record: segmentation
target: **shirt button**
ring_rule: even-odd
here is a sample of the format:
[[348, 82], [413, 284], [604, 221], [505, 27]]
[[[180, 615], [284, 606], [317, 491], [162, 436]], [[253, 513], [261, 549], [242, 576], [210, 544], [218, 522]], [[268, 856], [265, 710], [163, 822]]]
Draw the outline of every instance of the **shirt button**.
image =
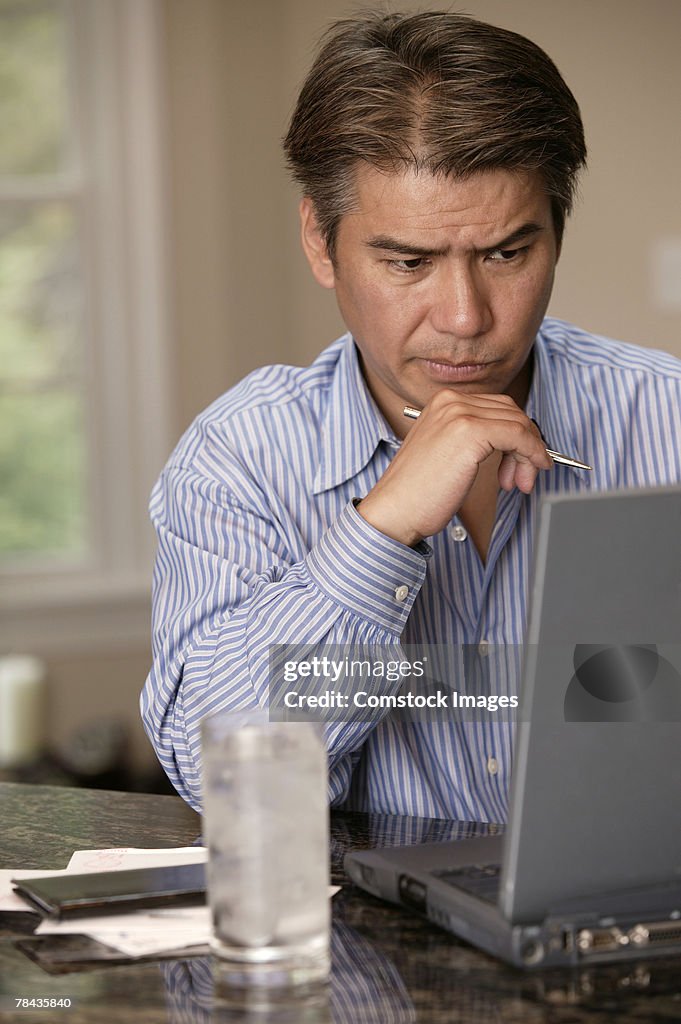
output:
[[498, 762], [496, 758], [490, 755], [487, 760], [487, 770], [489, 774], [493, 776], [497, 775], [499, 768]]
[[478, 645], [478, 653], [481, 658], [486, 658], [489, 654], [489, 641], [486, 639], [481, 639]]
[[462, 542], [466, 540], [468, 536], [466, 529], [460, 525], [456, 525], [452, 530], [452, 535], [454, 540], [458, 542]]
[[409, 592], [408, 586], [404, 585], [399, 585], [395, 590], [394, 594], [397, 601], [401, 603], [405, 601], [408, 596]]

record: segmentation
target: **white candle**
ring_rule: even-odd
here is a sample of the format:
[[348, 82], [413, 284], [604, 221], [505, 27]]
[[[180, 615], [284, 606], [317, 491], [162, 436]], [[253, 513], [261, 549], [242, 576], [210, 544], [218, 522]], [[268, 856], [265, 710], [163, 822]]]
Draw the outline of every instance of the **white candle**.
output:
[[44, 728], [45, 664], [36, 657], [13, 655], [0, 658], [0, 768], [13, 768], [28, 763], [39, 756], [43, 750]]

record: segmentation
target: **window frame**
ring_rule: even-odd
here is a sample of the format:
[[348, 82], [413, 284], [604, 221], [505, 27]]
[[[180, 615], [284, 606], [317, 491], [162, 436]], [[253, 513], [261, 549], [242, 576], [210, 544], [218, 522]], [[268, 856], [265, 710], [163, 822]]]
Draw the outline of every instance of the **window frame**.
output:
[[74, 651], [122, 641], [148, 644], [151, 576], [155, 543], [147, 517], [148, 493], [171, 448], [170, 416], [171, 346], [169, 293], [167, 144], [164, 105], [162, 0], [62, 0], [72, 27], [73, 115], [78, 126], [72, 170], [53, 178], [37, 180], [34, 187], [5, 180], [2, 197], [38, 195], [74, 197], [78, 207], [85, 300], [84, 367], [88, 445], [89, 515], [88, 557], [81, 563], [48, 559], [0, 566], [0, 649], [26, 649], [39, 652]]

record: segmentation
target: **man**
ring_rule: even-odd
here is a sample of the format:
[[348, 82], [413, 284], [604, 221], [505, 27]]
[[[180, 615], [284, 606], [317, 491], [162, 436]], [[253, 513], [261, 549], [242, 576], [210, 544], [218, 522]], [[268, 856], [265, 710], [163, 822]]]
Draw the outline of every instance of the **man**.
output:
[[[154, 664], [141, 699], [145, 724], [167, 773], [185, 799], [200, 804], [199, 722], [206, 714], [267, 704], [271, 644], [291, 643], [468, 645], [483, 660], [490, 645], [519, 645], [523, 639], [534, 526], [542, 494], [658, 484], [681, 480], [681, 364], [670, 356], [597, 338], [560, 321], [544, 321], [563, 233], [586, 148], [577, 103], [549, 58], [529, 40], [460, 15], [429, 12], [414, 16], [366, 14], [334, 25], [301, 91], [284, 147], [301, 189], [302, 243], [315, 278], [334, 290], [349, 332], [306, 369], [279, 366], [259, 369], [200, 416], [177, 447], [153, 493], [151, 511], [159, 539], [154, 595]], [[512, 749], [512, 722], [491, 716], [479, 721], [403, 721], [385, 713], [368, 721], [339, 721], [328, 728], [331, 802], [351, 807], [425, 816], [501, 821], [505, 818]], [[594, 466], [592, 473], [552, 462], [546, 447], [575, 456]], [[405, 405], [423, 410], [417, 421], [404, 418]]]

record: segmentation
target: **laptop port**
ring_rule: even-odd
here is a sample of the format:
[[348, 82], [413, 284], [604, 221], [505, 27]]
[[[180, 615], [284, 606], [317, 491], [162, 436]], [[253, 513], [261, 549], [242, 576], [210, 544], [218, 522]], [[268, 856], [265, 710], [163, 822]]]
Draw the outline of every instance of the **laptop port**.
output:
[[404, 874], [399, 876], [398, 885], [398, 889], [401, 902], [405, 905], [422, 913], [426, 913], [427, 891], [426, 885], [407, 875]]
[[629, 944], [629, 936], [618, 928], [613, 926], [608, 928], [588, 929], [581, 929], [577, 934], [577, 949], [580, 954], [597, 953], [612, 951]]
[[638, 924], [628, 932], [631, 944], [639, 948], [659, 944], [681, 944], [681, 921], [669, 921], [644, 924]]
[[376, 880], [374, 868], [361, 862], [359, 865], [360, 874], [363, 882], [364, 882], [371, 887], [376, 887]]
[[522, 959], [526, 966], [535, 966], [543, 961], [545, 953], [544, 944], [538, 940], [531, 939], [525, 942], [522, 947], [521, 952]]

